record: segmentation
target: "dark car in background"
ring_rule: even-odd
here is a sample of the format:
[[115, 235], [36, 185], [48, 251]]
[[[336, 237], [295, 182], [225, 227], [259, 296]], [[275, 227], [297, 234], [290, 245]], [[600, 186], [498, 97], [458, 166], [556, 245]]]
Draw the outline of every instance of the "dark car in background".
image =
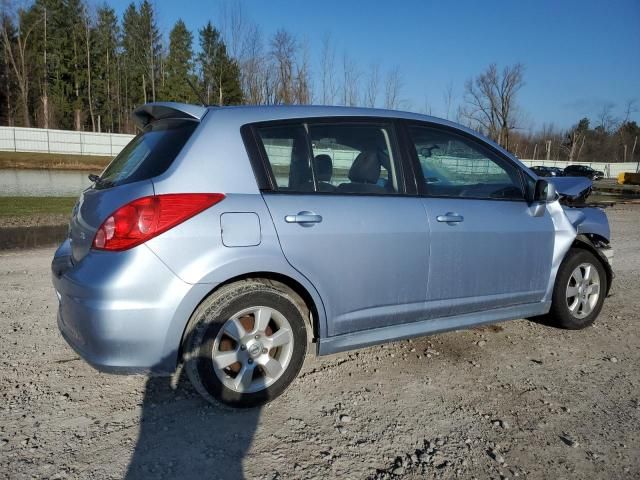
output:
[[604, 178], [604, 172], [596, 170], [588, 166], [584, 165], [568, 165], [564, 170], [564, 176], [579, 176], [586, 177], [592, 180], [599, 180]]
[[564, 176], [564, 173], [562, 169], [558, 167], [547, 166], [543, 166], [535, 166], [531, 167], [531, 171], [532, 171], [537, 175], [541, 177], [551, 177]]

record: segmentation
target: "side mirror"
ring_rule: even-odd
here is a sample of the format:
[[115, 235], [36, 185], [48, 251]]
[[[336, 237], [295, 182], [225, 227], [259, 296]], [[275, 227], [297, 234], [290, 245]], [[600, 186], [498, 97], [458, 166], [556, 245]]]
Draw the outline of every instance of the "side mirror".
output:
[[542, 179], [537, 180], [535, 185], [534, 200], [536, 202], [545, 203], [549, 203], [555, 201], [557, 197], [557, 192], [554, 184]]

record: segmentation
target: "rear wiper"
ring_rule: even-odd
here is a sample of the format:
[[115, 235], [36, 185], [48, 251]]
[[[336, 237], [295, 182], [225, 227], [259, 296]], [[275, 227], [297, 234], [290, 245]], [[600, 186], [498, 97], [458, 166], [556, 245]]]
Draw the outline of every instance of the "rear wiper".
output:
[[108, 180], [102, 179], [101, 176], [94, 174], [89, 174], [88, 177], [90, 181], [94, 182], [97, 186], [104, 187], [108, 187], [108, 186], [112, 185], [112, 182]]

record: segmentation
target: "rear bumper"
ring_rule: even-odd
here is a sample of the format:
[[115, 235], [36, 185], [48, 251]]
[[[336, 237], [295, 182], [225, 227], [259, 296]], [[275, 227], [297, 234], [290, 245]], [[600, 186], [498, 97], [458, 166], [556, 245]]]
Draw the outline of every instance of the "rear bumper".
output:
[[146, 246], [142, 245], [125, 252], [91, 252], [74, 266], [67, 256], [64, 243], [55, 255], [52, 265], [52, 277], [59, 301], [57, 323], [62, 336], [81, 357], [98, 370], [113, 373], [150, 373], [168, 374], [175, 370], [182, 333], [190, 314], [202, 297], [198, 296], [203, 288], [185, 283], [170, 271]]

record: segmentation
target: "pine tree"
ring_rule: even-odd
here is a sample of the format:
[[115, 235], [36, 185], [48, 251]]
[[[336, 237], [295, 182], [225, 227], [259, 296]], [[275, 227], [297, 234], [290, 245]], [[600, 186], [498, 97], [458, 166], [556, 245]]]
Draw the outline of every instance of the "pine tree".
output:
[[118, 130], [119, 126], [118, 77], [117, 65], [118, 59], [118, 43], [119, 29], [117, 17], [113, 8], [105, 5], [97, 10], [97, 21], [94, 34], [95, 40], [93, 51], [93, 78], [96, 113], [99, 119], [100, 129], [113, 132]]
[[123, 120], [122, 132], [133, 132], [133, 127], [130, 120], [129, 113], [136, 106], [146, 102], [146, 93], [143, 88], [145, 71], [143, 49], [140, 38], [140, 16], [134, 4], [132, 2], [124, 12], [122, 20], [122, 54], [121, 65], [122, 77], [120, 89], [123, 93], [122, 98], [122, 107], [125, 113]]
[[188, 77], [193, 83], [193, 69], [194, 67], [192, 46], [193, 36], [181, 19], [179, 19], [174, 26], [170, 33], [169, 40], [169, 50], [165, 65], [166, 74], [162, 91], [162, 100], [188, 103], [197, 101], [195, 94], [187, 82]]
[[200, 68], [201, 80], [207, 102], [220, 105], [232, 105], [242, 103], [243, 97], [240, 80], [240, 70], [237, 62], [228, 56], [226, 48], [219, 31], [209, 22], [199, 32], [200, 52], [198, 56], [198, 63]]
[[143, 77], [143, 87], [145, 91], [145, 101], [156, 101], [157, 85], [159, 77], [159, 70], [161, 51], [160, 33], [156, 23], [155, 16], [151, 3], [147, 0], [143, 0], [140, 6], [139, 15], [139, 29], [138, 33], [145, 73]]
[[5, 34], [9, 46], [15, 44], [16, 31], [13, 23], [5, 11], [0, 16], [0, 27], [3, 33], [0, 39], [0, 125], [6, 125], [13, 126], [15, 123], [15, 106], [16, 99], [15, 94], [17, 87], [9, 56], [9, 50], [5, 47], [4, 42]]

